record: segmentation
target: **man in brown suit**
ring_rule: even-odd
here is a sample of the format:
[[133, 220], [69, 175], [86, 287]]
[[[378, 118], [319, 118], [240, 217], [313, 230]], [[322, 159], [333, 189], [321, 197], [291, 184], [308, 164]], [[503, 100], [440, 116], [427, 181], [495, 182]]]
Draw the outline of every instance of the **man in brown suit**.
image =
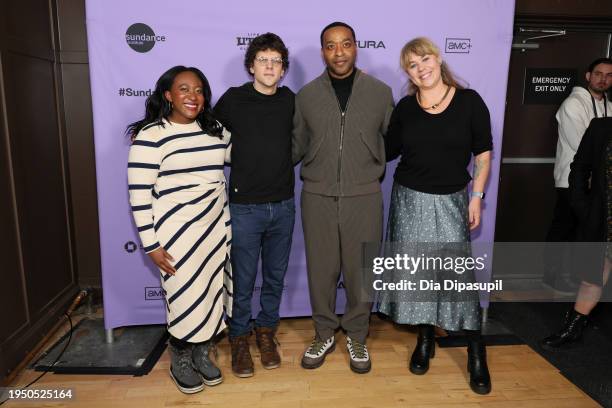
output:
[[[311, 304], [316, 336], [304, 354], [301, 365], [305, 368], [316, 368], [322, 365], [327, 354], [335, 349], [335, 331], [339, 328], [346, 330], [351, 369], [358, 373], [367, 373], [372, 366], [366, 345], [371, 307], [369, 298], [372, 289], [363, 283], [365, 277], [362, 273], [363, 243], [379, 244], [382, 238], [383, 206], [380, 181], [385, 169], [385, 153], [383, 135], [386, 131], [393, 107], [392, 90], [382, 82], [356, 68], [357, 47], [354, 30], [346, 23], [334, 22], [325, 27], [321, 34], [322, 55], [327, 67], [320, 76], [304, 86], [297, 95], [294, 120], [293, 153], [294, 162], [302, 160], [301, 175], [303, 182], [301, 203]], [[344, 315], [340, 319], [335, 312], [337, 281], [342, 270], [347, 301]]]

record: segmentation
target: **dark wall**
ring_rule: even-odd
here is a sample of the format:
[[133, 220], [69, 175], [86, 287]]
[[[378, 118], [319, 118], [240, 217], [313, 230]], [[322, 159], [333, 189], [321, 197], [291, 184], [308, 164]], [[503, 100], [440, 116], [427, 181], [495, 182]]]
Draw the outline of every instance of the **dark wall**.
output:
[[595, 19], [607, 17], [612, 17], [612, 6], [609, 0], [516, 0], [515, 14], [519, 15], [548, 16], [563, 16], [573, 18], [590, 18]]
[[[0, 188], [0, 227], [0, 254], [2, 261], [2, 282], [3, 294], [0, 298], [0, 310], [4, 310], [0, 327], [0, 379], [9, 375], [56, 323], [78, 290], [79, 281], [99, 282], [96, 203], [89, 87], [88, 83], [83, 0], [73, 1], [24, 0], [17, 2], [4, 2], [0, 16]], [[88, 258], [87, 251], [94, 251], [93, 261]], [[89, 225], [83, 225], [83, 218], [91, 218]], [[81, 240], [85, 232], [92, 237]]]
[[97, 201], [92, 112], [87, 49], [87, 39], [85, 21], [85, 0], [57, 0], [58, 43], [58, 52], [62, 81], [61, 95], [63, 99], [67, 162], [69, 176], [71, 216], [74, 237], [73, 244], [75, 251], [75, 267], [80, 287], [101, 287]]

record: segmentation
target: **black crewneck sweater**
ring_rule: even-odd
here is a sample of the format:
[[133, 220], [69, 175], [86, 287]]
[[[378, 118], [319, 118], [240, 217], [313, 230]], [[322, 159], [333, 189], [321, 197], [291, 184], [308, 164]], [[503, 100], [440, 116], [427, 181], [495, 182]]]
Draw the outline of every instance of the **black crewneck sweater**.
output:
[[214, 109], [215, 116], [232, 134], [231, 170], [229, 194], [230, 202], [242, 204], [255, 204], [282, 201], [294, 196], [294, 173], [291, 155], [291, 145], [294, 105], [294, 94], [287, 86], [279, 87], [274, 95], [265, 95], [255, 90], [252, 81], [238, 87], [232, 87], [220, 98]]

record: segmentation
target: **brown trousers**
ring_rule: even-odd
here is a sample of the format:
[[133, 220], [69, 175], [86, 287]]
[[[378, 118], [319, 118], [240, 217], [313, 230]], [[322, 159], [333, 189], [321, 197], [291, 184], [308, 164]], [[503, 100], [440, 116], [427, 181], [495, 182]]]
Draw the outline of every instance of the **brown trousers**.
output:
[[[352, 339], [364, 343], [368, 333], [371, 308], [372, 287], [368, 282], [372, 274], [371, 270], [364, 269], [365, 257], [364, 244], [369, 244], [367, 253], [372, 253], [372, 248], [379, 248], [382, 237], [383, 205], [381, 193], [347, 197], [338, 197], [324, 196], [303, 191], [301, 197], [301, 206], [311, 307], [317, 337], [324, 340], [332, 336], [339, 327], [343, 328]], [[339, 317], [335, 313], [337, 285], [341, 270], [346, 294], [346, 304], [344, 316]]]

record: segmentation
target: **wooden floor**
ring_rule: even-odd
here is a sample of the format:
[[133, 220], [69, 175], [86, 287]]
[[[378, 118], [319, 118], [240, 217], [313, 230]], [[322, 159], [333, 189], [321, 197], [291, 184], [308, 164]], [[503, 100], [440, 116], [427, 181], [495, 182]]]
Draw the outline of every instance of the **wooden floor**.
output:
[[[226, 380], [221, 384], [194, 395], [184, 395], [177, 390], [168, 375], [169, 359], [167, 350], [149, 375], [142, 377], [91, 375], [61, 375], [47, 374], [33, 387], [46, 388], [70, 387], [74, 390], [75, 400], [68, 402], [8, 402], [2, 407], [65, 407], [136, 408], [217, 406], [226, 408], [291, 407], [311, 408], [420, 407], [504, 408], [547, 407], [561, 408], [594, 407], [600, 406], [567, 380], [550, 364], [527, 346], [500, 346], [488, 348], [489, 364], [492, 377], [493, 391], [487, 396], [476, 395], [471, 391], [467, 382], [466, 362], [467, 356], [465, 348], [438, 349], [427, 374], [423, 376], [412, 375], [407, 368], [407, 361], [417, 337], [412, 331], [395, 328], [392, 324], [373, 317], [368, 345], [372, 359], [373, 369], [369, 374], [361, 375], [352, 373], [349, 368], [344, 336], [339, 332], [336, 337], [338, 344], [336, 351], [328, 356], [325, 364], [317, 370], [305, 370], [300, 367], [301, 354], [313, 335], [311, 319], [287, 319], [282, 321], [278, 335], [283, 362], [279, 369], [265, 371], [257, 359], [255, 377], [240, 379], [231, 375], [228, 338], [219, 343], [219, 362]], [[25, 369], [14, 382], [13, 386], [24, 385], [39, 374]], [[256, 348], [252, 345], [252, 355], [258, 359]]]

